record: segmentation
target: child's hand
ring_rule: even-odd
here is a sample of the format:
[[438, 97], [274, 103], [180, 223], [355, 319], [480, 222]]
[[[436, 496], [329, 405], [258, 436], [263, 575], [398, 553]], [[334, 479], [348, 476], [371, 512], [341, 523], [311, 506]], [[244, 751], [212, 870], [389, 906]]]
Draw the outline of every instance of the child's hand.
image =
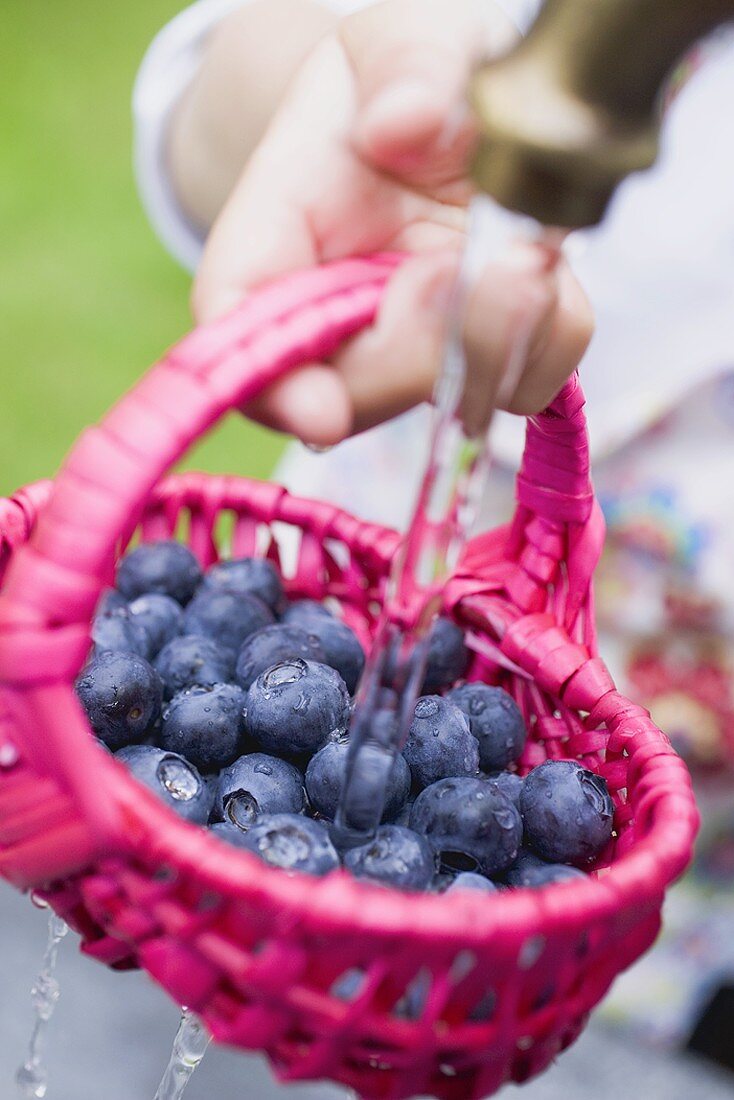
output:
[[[469, 73], [479, 57], [505, 47], [513, 33], [497, 8], [483, 0], [389, 0], [342, 21], [338, 34], [323, 41], [303, 66], [261, 144], [251, 158], [211, 232], [193, 292], [195, 318], [203, 322], [234, 306], [248, 290], [289, 270], [348, 255], [395, 249], [417, 253], [392, 277], [376, 326], [351, 341], [330, 364], [314, 364], [279, 382], [247, 414], [315, 444], [329, 444], [386, 419], [430, 397], [440, 360], [448, 295], [460, 252], [471, 185], [466, 174], [474, 134], [473, 121], [463, 99]], [[534, 250], [527, 247], [482, 275], [467, 318], [466, 342], [473, 368], [481, 365], [489, 387], [497, 385], [509, 339], [509, 309], [521, 286], [534, 295], [541, 312], [527, 369], [511, 406], [518, 413], [541, 410], [576, 366], [589, 341], [593, 324], [584, 294], [565, 266], [554, 277], [543, 273]]]

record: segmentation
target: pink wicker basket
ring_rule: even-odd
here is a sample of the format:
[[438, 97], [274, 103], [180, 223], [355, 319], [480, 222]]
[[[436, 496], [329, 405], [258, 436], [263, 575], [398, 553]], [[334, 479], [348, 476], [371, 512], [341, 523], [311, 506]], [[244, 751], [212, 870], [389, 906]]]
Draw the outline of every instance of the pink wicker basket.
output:
[[[320, 880], [273, 870], [172, 815], [96, 745], [71, 687], [88, 650], [90, 621], [100, 590], [110, 581], [116, 557], [137, 530], [144, 540], [176, 535], [187, 540], [206, 566], [223, 550], [234, 555], [266, 554], [278, 563], [280, 532], [298, 533], [297, 563], [285, 580], [291, 594], [339, 600], [345, 617], [368, 641], [397, 535], [322, 503], [297, 499], [275, 485], [192, 474], [160, 480], [187, 447], [228, 409], [244, 404], [283, 371], [324, 356], [373, 320], [394, 258], [343, 262], [294, 276], [257, 294], [229, 317], [182, 340], [73, 450], [54, 485], [37, 484], [0, 503], [0, 565], [5, 573], [0, 611], [0, 874], [20, 888], [38, 890], [79, 933], [86, 953], [115, 968], [143, 966], [176, 1001], [198, 1011], [218, 1041], [266, 1052], [283, 1079], [332, 1078], [373, 1099], [422, 1095], [469, 1100], [538, 1073], [575, 1038], [616, 975], [651, 945], [658, 931], [663, 894], [688, 863], [698, 819], [686, 769], [644, 710], [620, 696], [596, 652], [590, 585], [604, 529], [591, 489], [582, 394], [574, 379], [544, 414], [530, 421], [514, 524], [475, 540], [445, 592], [445, 610], [466, 628], [474, 654], [470, 674], [510, 689], [530, 722], [531, 736], [522, 764], [526, 770], [547, 758], [573, 758], [606, 776], [615, 804], [615, 836], [589, 880], [498, 895], [409, 896], [360, 883], [340, 871]], [[429, 990], [419, 1019], [406, 1019], [398, 1004], [416, 979]], [[351, 1000], [339, 995], [341, 977], [355, 971], [360, 981]]]

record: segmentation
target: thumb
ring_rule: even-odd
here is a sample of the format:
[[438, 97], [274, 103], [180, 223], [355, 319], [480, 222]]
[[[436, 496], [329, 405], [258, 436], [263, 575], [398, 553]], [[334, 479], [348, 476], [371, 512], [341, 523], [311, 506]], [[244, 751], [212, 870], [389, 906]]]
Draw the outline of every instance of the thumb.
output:
[[340, 26], [340, 39], [353, 69], [357, 95], [357, 115], [353, 140], [362, 159], [414, 186], [435, 189], [463, 177], [475, 129], [466, 98], [466, 86], [471, 69], [482, 57], [507, 49], [516, 35], [510, 23], [497, 5], [486, 0], [388, 0], [347, 17]]

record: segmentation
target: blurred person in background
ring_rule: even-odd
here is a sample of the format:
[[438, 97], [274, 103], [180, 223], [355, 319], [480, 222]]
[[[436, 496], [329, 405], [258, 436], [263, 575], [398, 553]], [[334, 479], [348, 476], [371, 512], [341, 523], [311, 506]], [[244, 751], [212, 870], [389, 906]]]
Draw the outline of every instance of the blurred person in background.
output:
[[[393, 0], [374, 6], [351, 0], [199, 0], [162, 30], [144, 60], [135, 88], [136, 166], [143, 201], [162, 242], [196, 277], [193, 300], [196, 320], [206, 320], [235, 305], [248, 289], [285, 271], [337, 256], [396, 247], [420, 254], [394, 278], [375, 333], [363, 334], [331, 365], [315, 365], [282, 382], [248, 414], [318, 447], [340, 444], [326, 455], [293, 443], [276, 474], [292, 491], [333, 501], [365, 518], [404, 527], [425, 460], [430, 410], [426, 407], [443, 336], [442, 318], [464, 231], [469, 189], [464, 170], [474, 134], [462, 96], [468, 72], [479, 57], [503, 49], [528, 26], [539, 6], [536, 0]], [[694, 49], [670, 82], [661, 158], [653, 170], [624, 182], [602, 227], [573, 235], [567, 247], [572, 269], [544, 288], [546, 310], [513, 412], [541, 409], [579, 359], [590, 336], [590, 316], [579, 282], [591, 301], [597, 326], [580, 370], [587, 398], [595, 484], [608, 524], [607, 548], [597, 578], [600, 647], [623, 690], [647, 706], [694, 769], [705, 822], [695, 866], [669, 903], [665, 936], [656, 950], [619, 981], [605, 1011], [658, 1043], [683, 1043], [692, 1035], [701, 1050], [728, 1013], [718, 1051], [734, 1048], [734, 1025], [726, 992], [734, 983], [734, 817], [730, 765], [734, 749], [734, 143], [721, 136], [734, 92], [734, 35], [725, 30]], [[467, 339], [493, 385], [501, 355], [502, 302], [517, 280], [535, 276], [530, 256], [484, 274]], [[494, 433], [496, 469], [485, 525], [509, 518], [523, 422], [503, 414]]]

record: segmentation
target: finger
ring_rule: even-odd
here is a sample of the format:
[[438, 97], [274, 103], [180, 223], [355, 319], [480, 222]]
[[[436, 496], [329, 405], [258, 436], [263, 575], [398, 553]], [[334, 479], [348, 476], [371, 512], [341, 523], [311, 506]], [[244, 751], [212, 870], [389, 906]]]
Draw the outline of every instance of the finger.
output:
[[415, 184], [434, 187], [463, 177], [474, 128], [465, 94], [467, 79], [473, 65], [483, 54], [500, 52], [514, 40], [515, 31], [496, 5], [477, 0], [393, 0], [361, 10], [342, 22], [339, 34], [355, 74], [358, 109], [354, 141], [362, 156], [370, 162]]
[[343, 378], [353, 411], [353, 431], [362, 431], [393, 417], [431, 398], [446, 334], [448, 306], [459, 258], [458, 248], [413, 258], [405, 262], [389, 282], [375, 324], [350, 342], [337, 356], [335, 364]]
[[[336, 364], [342, 376], [353, 408], [353, 431], [363, 430], [431, 398], [446, 346], [449, 309], [459, 257], [457, 234], [457, 247], [410, 260], [392, 277], [375, 325], [352, 341], [337, 357]], [[574, 370], [576, 346], [567, 339], [567, 325], [556, 325], [552, 319], [558, 304], [555, 278], [548, 274], [536, 250], [517, 250], [505, 260], [486, 267], [474, 286], [466, 319], [465, 342], [468, 361], [468, 387], [464, 407], [473, 411], [466, 419], [469, 430], [477, 430], [491, 407], [518, 336], [518, 324], [526, 310], [531, 321], [526, 343], [538, 357], [539, 369], [555, 382], [563, 369]]]
[[[456, 233], [451, 247], [407, 261], [391, 279], [375, 325], [351, 341], [338, 355], [334, 366], [310, 365], [277, 383], [244, 411], [262, 423], [316, 445], [331, 445], [404, 412], [431, 397], [445, 351], [451, 301], [459, 259], [460, 233]], [[530, 415], [545, 408], [580, 361], [592, 334], [593, 318], [584, 292], [565, 264], [555, 276], [547, 274], [536, 249], [517, 249], [501, 262], [486, 268], [473, 287], [466, 314], [464, 339], [468, 365], [466, 387], [462, 404], [465, 426], [471, 434], [485, 425], [515, 352], [526, 357], [514, 395], [507, 406], [513, 412]]]
[[271, 386], [265, 393], [241, 410], [249, 417], [270, 428], [290, 434], [307, 443], [318, 446], [330, 446], [341, 441], [351, 434], [353, 426], [353, 410], [350, 396], [342, 378], [332, 367], [314, 364], [302, 368]]
[[590, 343], [594, 329], [594, 317], [591, 305], [582, 287], [564, 262], [557, 271], [557, 295], [554, 307], [538, 327], [528, 358], [528, 362], [517, 389], [507, 405], [508, 410], [518, 414], [531, 415], [547, 407], [568, 378], [578, 366]]

